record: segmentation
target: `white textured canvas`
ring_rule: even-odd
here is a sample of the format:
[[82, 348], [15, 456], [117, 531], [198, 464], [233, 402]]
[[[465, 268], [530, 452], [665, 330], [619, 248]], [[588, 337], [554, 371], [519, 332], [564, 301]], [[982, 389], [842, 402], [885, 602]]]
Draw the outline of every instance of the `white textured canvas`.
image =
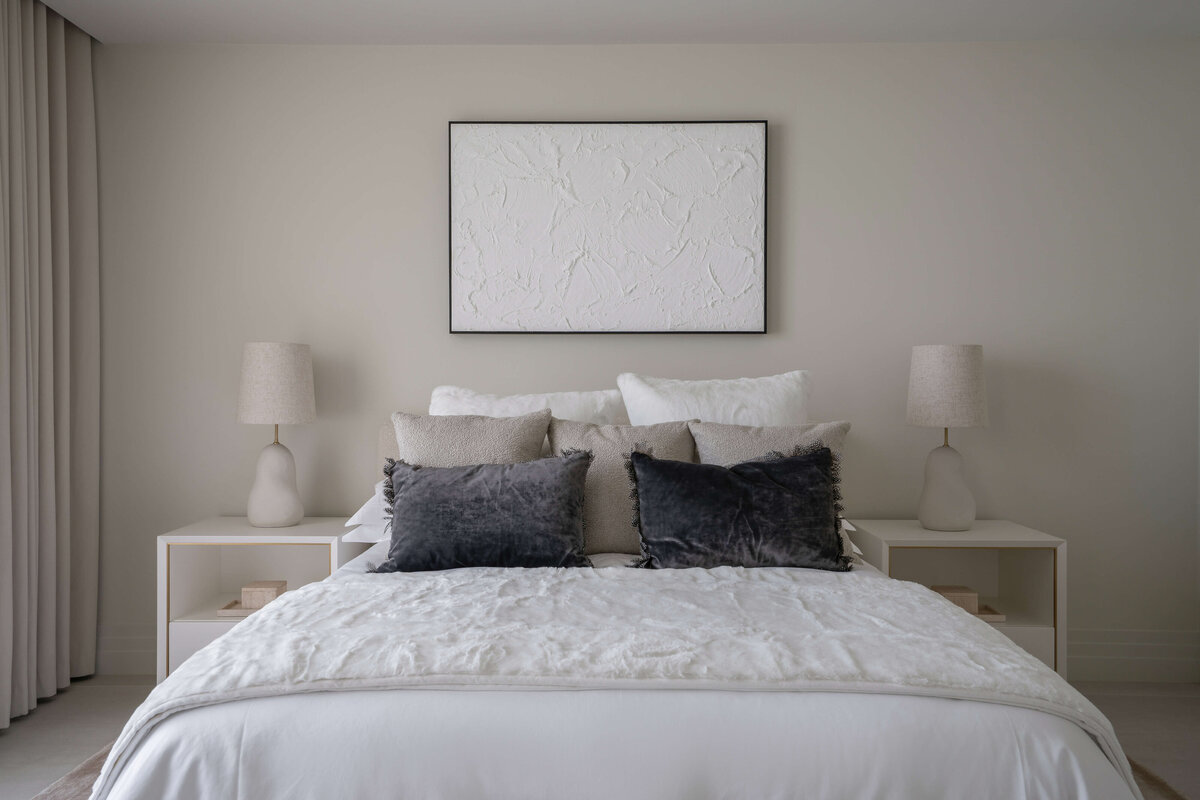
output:
[[759, 332], [765, 329], [765, 122], [706, 122], [702, 123], [453, 123], [450, 127], [450, 208], [451, 330], [457, 332], [664, 332], [668, 331]]

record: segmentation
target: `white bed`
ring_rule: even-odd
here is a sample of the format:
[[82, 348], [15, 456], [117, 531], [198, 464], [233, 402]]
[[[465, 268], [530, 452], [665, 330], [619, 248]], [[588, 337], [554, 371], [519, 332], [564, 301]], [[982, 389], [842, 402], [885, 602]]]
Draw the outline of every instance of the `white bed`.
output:
[[[316, 798], [343, 797], [452, 798], [1130, 798], [1138, 795], [1106, 719], [1051, 671], [927, 590], [888, 579], [867, 566], [843, 575], [806, 570], [698, 570], [584, 570], [596, 576], [552, 591], [617, 588], [608, 603], [638, 600], [644, 618], [629, 621], [625, 631], [661, 627], [662, 654], [647, 633], [613, 665], [594, 666], [613, 643], [539, 637], [536, 624], [555, 608], [548, 582], [525, 584], [479, 570], [479, 581], [496, 580], [496, 607], [472, 623], [478, 601], [467, 569], [433, 583], [405, 584], [406, 574], [362, 576], [368, 561], [382, 560], [383, 542], [310, 591], [291, 592], [204, 650], [157, 688], [123, 733], [96, 787], [96, 798]], [[801, 600], [782, 599], [787, 615], [811, 640], [812, 663], [794, 657], [798, 640], [767, 622], [743, 636], [733, 627], [711, 635], [669, 615], [712, 627], [712, 594], [735, 604], [740, 626], [763, 615], [759, 584], [795, 589]], [[910, 648], [897, 634], [896, 619], [869, 607], [874, 595], [907, 604], [914, 638], [926, 627], [953, 633]], [[946, 673], [925, 687], [887, 676], [920, 667], [921, 651], [939, 649]], [[462, 628], [449, 636], [442, 653], [430, 638], [457, 593], [463, 593]], [[392, 594], [371, 595], [370, 585], [438, 587], [427, 604], [406, 588], [404, 613], [388, 606]], [[351, 652], [356, 630], [382, 631], [367, 647], [381, 648], [383, 665], [370, 666]], [[551, 650], [578, 641], [571, 651], [529, 656], [532, 640]], [[696, 656], [707, 636], [730, 644]], [[603, 616], [603, 607], [582, 612], [582, 627]], [[295, 647], [326, 654], [297, 663]], [[333, 608], [335, 597], [356, 603], [352, 609]], [[690, 637], [691, 644], [673, 651], [670, 641]], [[561, 664], [558, 675], [547, 674], [545, 664]], [[881, 648], [867, 645], [875, 631]]]

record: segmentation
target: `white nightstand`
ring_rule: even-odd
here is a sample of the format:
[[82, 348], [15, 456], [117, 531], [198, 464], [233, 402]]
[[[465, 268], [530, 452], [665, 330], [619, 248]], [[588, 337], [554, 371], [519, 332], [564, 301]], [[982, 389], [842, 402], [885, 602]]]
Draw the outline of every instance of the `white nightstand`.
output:
[[1007, 615], [1005, 623], [991, 623], [1013, 641], [1066, 677], [1066, 567], [1067, 543], [1062, 539], [1003, 520], [980, 520], [967, 532], [942, 532], [925, 530], [916, 520], [863, 520], [850, 520], [858, 530], [849, 534], [866, 561], [891, 577], [929, 585], [967, 585], [979, 593], [980, 601]]
[[366, 549], [366, 545], [340, 542], [345, 531], [345, 517], [306, 517], [299, 525], [286, 528], [255, 528], [243, 517], [215, 517], [158, 536], [157, 677], [159, 682], [192, 654], [237, 624], [241, 618], [219, 616], [216, 610], [240, 596], [241, 586], [256, 580], [287, 580], [289, 590], [326, 578], [343, 563]]

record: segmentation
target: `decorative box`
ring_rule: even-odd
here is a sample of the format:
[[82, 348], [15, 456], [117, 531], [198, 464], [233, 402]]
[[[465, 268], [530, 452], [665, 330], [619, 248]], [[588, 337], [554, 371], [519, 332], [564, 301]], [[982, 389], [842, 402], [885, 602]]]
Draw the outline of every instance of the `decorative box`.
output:
[[941, 595], [951, 602], [972, 614], [979, 614], [979, 594], [966, 586], [956, 585], [943, 585], [941, 586], [930, 586], [931, 590]]
[[261, 608], [287, 590], [287, 582], [280, 580], [268, 580], [266, 581], [256, 581], [243, 586], [241, 592], [241, 608], [248, 610]]

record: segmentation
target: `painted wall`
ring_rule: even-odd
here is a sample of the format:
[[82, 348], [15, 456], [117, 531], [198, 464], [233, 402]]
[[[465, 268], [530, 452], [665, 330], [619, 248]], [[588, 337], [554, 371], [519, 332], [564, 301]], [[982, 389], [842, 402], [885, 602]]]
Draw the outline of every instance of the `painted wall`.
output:
[[[105, 671], [152, 671], [155, 535], [208, 515], [242, 513], [258, 450], [271, 439], [269, 429], [234, 423], [241, 344], [256, 339], [303, 341], [314, 346], [319, 422], [282, 433], [296, 455], [309, 512], [347, 515], [370, 494], [376, 426], [394, 409], [422, 410], [433, 385], [453, 382], [500, 393], [607, 387], [622, 370], [685, 378], [758, 375], [805, 367], [814, 374], [813, 417], [853, 421], [845, 469], [851, 515], [913, 517], [926, 454], [941, 432], [904, 426], [909, 347], [915, 343], [981, 343], [985, 346], [992, 425], [951, 434], [966, 459], [982, 517], [1007, 517], [1070, 540], [1070, 623], [1074, 677], [1200, 677], [1197, 584], [1197, 266], [1200, 262], [1200, 46], [1194, 45], [909, 45], [425, 48], [100, 46], [95, 53], [101, 167], [103, 275], [103, 511], [101, 660]], [[452, 336], [447, 333], [447, 124], [448, 119], [770, 119], [767, 336]]]

